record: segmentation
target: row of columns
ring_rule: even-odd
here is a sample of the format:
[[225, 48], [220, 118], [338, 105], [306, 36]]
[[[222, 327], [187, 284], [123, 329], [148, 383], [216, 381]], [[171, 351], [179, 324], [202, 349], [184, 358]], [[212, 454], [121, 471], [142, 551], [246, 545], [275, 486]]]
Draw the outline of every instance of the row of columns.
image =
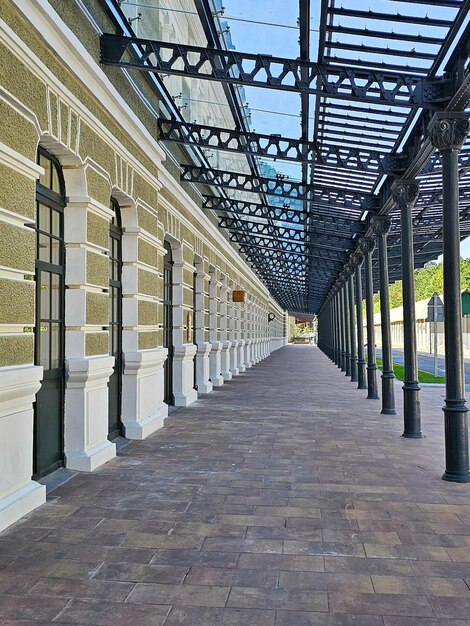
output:
[[[373, 285], [372, 256], [377, 242], [378, 250], [383, 369], [381, 377], [382, 414], [395, 415], [393, 359], [391, 340], [387, 245], [390, 220], [386, 215], [374, 214], [369, 221], [371, 236], [363, 239], [340, 275], [319, 315], [319, 346], [359, 389], [367, 389], [367, 399], [378, 399], [377, 371], [373, 311]], [[462, 113], [439, 112], [434, 115], [429, 128], [429, 138], [433, 146], [441, 152], [443, 191], [443, 227], [444, 313], [446, 380], [446, 391], [444, 413], [446, 464], [442, 479], [457, 482], [470, 482], [467, 406], [464, 395], [465, 386], [461, 316], [459, 196], [459, 179], [458, 156], [469, 129], [468, 116]], [[404, 343], [403, 417], [403, 438], [422, 439], [420, 391], [418, 378], [414, 277], [413, 222], [412, 212], [419, 195], [419, 182], [414, 179], [396, 180], [392, 187], [393, 200], [400, 210], [401, 237]], [[362, 268], [364, 264], [367, 337], [367, 374], [365, 370], [362, 306]], [[354, 306], [357, 318], [354, 324]]]

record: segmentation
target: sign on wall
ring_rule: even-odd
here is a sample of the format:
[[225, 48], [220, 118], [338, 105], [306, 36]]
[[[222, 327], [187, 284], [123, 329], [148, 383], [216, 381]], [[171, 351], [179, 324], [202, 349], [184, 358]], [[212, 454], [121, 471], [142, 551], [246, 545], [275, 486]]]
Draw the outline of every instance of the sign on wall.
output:
[[187, 313], [186, 324], [186, 343], [193, 343], [193, 314], [190, 312]]
[[245, 291], [238, 290], [234, 290], [232, 293], [232, 301], [235, 302], [245, 302]]

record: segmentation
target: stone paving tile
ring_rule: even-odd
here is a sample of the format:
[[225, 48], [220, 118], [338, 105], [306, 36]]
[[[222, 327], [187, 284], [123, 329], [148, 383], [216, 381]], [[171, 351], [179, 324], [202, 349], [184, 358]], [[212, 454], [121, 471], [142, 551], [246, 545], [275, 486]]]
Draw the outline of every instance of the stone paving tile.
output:
[[383, 621], [380, 616], [376, 616], [352, 614], [326, 613], [290, 611], [276, 611], [276, 617], [275, 626], [383, 626]]
[[37, 623], [113, 626], [353, 626], [470, 626], [470, 486], [441, 482], [444, 454], [442, 428], [443, 389], [424, 389], [421, 400], [426, 439], [416, 441], [402, 439], [401, 388], [396, 386], [398, 416], [380, 416], [380, 403], [370, 401], [332, 364], [311, 346], [289, 346], [188, 408], [175, 410], [162, 429], [144, 441], [131, 442], [120, 450], [119, 457], [92, 474], [79, 474], [49, 494], [48, 502], [0, 535], [0, 626], [31, 626]]
[[269, 609], [287, 609], [305, 611], [328, 611], [328, 599], [326, 593], [309, 590], [295, 589], [275, 589], [243, 588], [232, 587], [227, 603], [227, 607]]
[[226, 568], [191, 567], [189, 573], [185, 579], [185, 584], [200, 585], [230, 586], [264, 588], [277, 588], [279, 577], [277, 572], [265, 571], [260, 569]]
[[127, 626], [131, 625], [148, 626], [163, 626], [169, 611], [169, 606], [143, 605], [131, 605], [120, 603], [102, 602], [95, 602], [88, 600], [72, 600], [63, 610], [54, 621], [54, 625], [58, 622], [65, 624], [85, 625], [96, 626]]
[[140, 604], [175, 605], [197, 606], [208, 607], [224, 607], [230, 592], [230, 587], [188, 585], [150, 584], [137, 583], [127, 597], [126, 602]]
[[230, 609], [192, 608], [174, 607], [165, 622], [165, 626], [274, 626], [275, 612], [271, 610], [241, 609]]

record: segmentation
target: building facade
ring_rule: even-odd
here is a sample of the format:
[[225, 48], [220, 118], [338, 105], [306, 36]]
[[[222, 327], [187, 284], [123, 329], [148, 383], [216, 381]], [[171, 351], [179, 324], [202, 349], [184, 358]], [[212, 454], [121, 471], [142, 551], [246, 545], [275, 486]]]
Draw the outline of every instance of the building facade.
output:
[[[104, 2], [79, 0], [0, 0], [0, 110], [0, 233], [0, 530], [45, 501], [45, 487], [36, 481], [62, 465], [74, 470], [93, 471], [116, 455], [115, 436], [142, 440], [162, 426], [170, 405], [186, 406], [248, 369], [287, 342], [288, 317], [256, 275], [201, 206], [195, 188], [179, 182], [179, 172], [170, 152], [159, 144], [153, 131], [156, 113], [145, 97], [145, 81], [99, 65], [99, 33], [112, 30]], [[234, 302], [233, 292], [242, 292], [242, 302]]]

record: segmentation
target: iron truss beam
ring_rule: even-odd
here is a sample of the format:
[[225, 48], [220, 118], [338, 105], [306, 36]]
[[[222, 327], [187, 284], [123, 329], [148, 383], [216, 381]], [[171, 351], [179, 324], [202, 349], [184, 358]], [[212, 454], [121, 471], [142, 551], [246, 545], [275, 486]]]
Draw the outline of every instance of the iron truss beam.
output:
[[325, 166], [362, 171], [381, 172], [386, 172], [386, 168], [382, 163], [383, 154], [377, 151], [331, 145], [325, 146], [320, 149], [312, 142], [304, 142], [300, 139], [288, 138], [274, 134], [262, 134], [234, 129], [230, 129], [160, 118], [158, 122], [159, 140], [172, 142], [185, 145], [204, 147], [237, 153], [289, 161], [315, 163]]
[[230, 232], [230, 241], [243, 245], [247, 244], [255, 248], [270, 250], [282, 253], [288, 256], [292, 256], [302, 258], [314, 258], [331, 263], [336, 267], [340, 267], [348, 259], [348, 255], [341, 251], [337, 251], [325, 250], [318, 248], [313, 244], [309, 246], [302, 243], [290, 242], [284, 243], [278, 240], [263, 236], [256, 236], [256, 243], [244, 233], [234, 232]]
[[333, 214], [327, 216], [320, 213], [307, 214], [300, 211], [260, 204], [229, 200], [212, 196], [203, 196], [203, 208], [237, 216], [246, 224], [250, 217], [270, 221], [282, 222], [283, 225], [291, 225], [306, 226], [310, 217], [310, 232], [329, 234], [344, 238], [350, 238], [355, 234], [365, 233], [365, 225], [361, 222], [337, 216]]
[[300, 182], [286, 180], [282, 178], [265, 178], [246, 173], [233, 172], [183, 164], [182, 167], [181, 180], [194, 183], [243, 191], [250, 193], [259, 193], [297, 200], [310, 199], [321, 204], [331, 204], [360, 210], [361, 202], [367, 194], [355, 191], [345, 191], [332, 187], [304, 185]]
[[259, 54], [252, 54], [164, 42], [113, 34], [103, 34], [100, 39], [101, 45], [101, 63], [126, 68], [136, 68], [144, 71], [191, 77], [221, 82], [326, 96], [339, 99], [389, 105], [411, 107], [438, 108], [448, 100], [449, 82], [444, 78], [425, 78], [406, 72], [395, 72], [337, 66]]
[[276, 240], [280, 243], [302, 243], [305, 245], [311, 245], [317, 248], [321, 248], [343, 252], [344, 248], [344, 238], [330, 234], [318, 233], [312, 227], [309, 231], [287, 228], [283, 226], [276, 226], [250, 221], [243, 221], [243, 225], [249, 225], [249, 231], [243, 230], [239, 228], [240, 220], [227, 217], [219, 218], [219, 227], [244, 234], [249, 234], [257, 239], [260, 236]]

